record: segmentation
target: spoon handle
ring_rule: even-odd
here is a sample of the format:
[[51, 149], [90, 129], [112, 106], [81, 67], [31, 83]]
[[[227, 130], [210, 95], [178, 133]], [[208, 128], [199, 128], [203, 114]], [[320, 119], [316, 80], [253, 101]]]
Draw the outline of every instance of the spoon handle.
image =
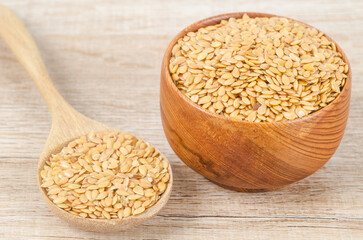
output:
[[41, 93], [49, 108], [53, 116], [56, 112], [68, 110], [74, 110], [63, 98], [59, 93], [53, 84], [42, 59], [36, 44], [24, 25], [14, 12], [8, 8], [0, 4], [0, 35], [11, 49], [17, 59], [28, 73]]
[[26, 70], [40, 91], [48, 106], [52, 115], [52, 127], [44, 152], [50, 151], [61, 142], [62, 143], [71, 139], [85, 134], [91, 131], [102, 131], [111, 129], [111, 128], [88, 118], [74, 109], [71, 105], [69, 105], [59, 93], [53, 84], [49, 76], [36, 44], [26, 28], [16, 14], [6, 7], [0, 4], [0, 37], [2, 37], [10, 48], [18, 60]]

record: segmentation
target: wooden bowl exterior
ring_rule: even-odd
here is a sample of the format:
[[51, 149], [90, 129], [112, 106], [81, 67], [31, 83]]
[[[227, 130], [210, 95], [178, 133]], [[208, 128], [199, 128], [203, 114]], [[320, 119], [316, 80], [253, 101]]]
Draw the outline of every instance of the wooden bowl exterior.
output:
[[[198, 28], [216, 24], [222, 20], [233, 17], [238, 18], [242, 17], [244, 12], [220, 15], [208, 18], [195, 23], [185, 29], [174, 38], [167, 49], [162, 62], [160, 103], [163, 128], [169, 143], [175, 152], [189, 167], [215, 183], [223, 187], [239, 191], [256, 192], [277, 189], [307, 177], [319, 169], [329, 160], [336, 150], [343, 136], [347, 121], [350, 101], [351, 83], [351, 70], [349, 65], [349, 71], [345, 86], [339, 96], [329, 105], [310, 115], [296, 120], [272, 123], [252, 123], [245, 121], [236, 120], [212, 113], [198, 106], [180, 92], [172, 81], [168, 68], [172, 48], [180, 37], [191, 31], [196, 31]], [[260, 13], [247, 13], [251, 17], [271, 17], [276, 15]], [[336, 44], [338, 50], [342, 53], [344, 61], [349, 64], [346, 56], [340, 47]], [[312, 27], [304, 23], [291, 19], [307, 26]], [[329, 39], [335, 43], [331, 38], [325, 35]]]

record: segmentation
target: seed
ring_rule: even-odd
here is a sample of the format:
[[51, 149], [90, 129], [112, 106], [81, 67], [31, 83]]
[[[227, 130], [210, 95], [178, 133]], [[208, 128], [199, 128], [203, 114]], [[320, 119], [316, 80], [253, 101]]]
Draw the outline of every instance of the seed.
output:
[[110, 163], [108, 161], [104, 161], [102, 164], [102, 168], [104, 169], [107, 169]]
[[98, 152], [97, 154], [92, 155], [92, 159], [94, 160], [98, 160], [101, 156]]
[[128, 164], [123, 164], [125, 165], [121, 166], [120, 171], [122, 172], [126, 172], [130, 169], [130, 165]]
[[65, 208], [69, 208], [69, 205], [67, 204], [57, 204], [57, 206], [64, 209]]
[[248, 116], [248, 120], [249, 122], [253, 122], [256, 118], [257, 112], [256, 111], [252, 111]]
[[281, 88], [273, 84], [272, 85], [271, 83], [270, 88], [276, 91], [281, 91]]
[[137, 186], [133, 189], [134, 193], [141, 195], [144, 195], [144, 191], [142, 187], [138, 186]]
[[87, 207], [86, 205], [82, 204], [79, 205], [75, 206], [74, 205], [73, 209], [83, 209]]
[[55, 204], [59, 204], [64, 202], [68, 199], [65, 197], [59, 197], [53, 200], [53, 201]]
[[68, 187], [68, 188], [73, 189], [77, 189], [81, 187], [81, 185], [77, 184], [70, 184]]
[[305, 64], [304, 66], [303, 64], [303, 68], [308, 71], [313, 71], [316, 69], [310, 64]]
[[282, 76], [282, 81], [284, 85], [289, 85], [290, 83], [290, 81], [289, 76], [288, 78], [285, 74], [283, 75]]
[[211, 46], [215, 48], [220, 47], [222, 45], [221, 42], [216, 41], [211, 44]]
[[138, 199], [142, 197], [142, 195], [139, 195], [135, 194], [133, 195], [129, 195], [128, 198], [130, 200], [134, 200]]
[[240, 74], [239, 70], [237, 70], [239, 69], [235, 67], [232, 72], [233, 77], [238, 78]]
[[206, 58], [207, 54], [206, 52], [204, 52], [200, 53], [197, 57], [198, 61], [200, 61]]
[[[91, 133], [72, 142], [58, 153], [52, 156], [41, 171], [42, 185], [51, 201], [63, 210], [80, 217], [98, 219], [110, 219], [121, 218], [140, 214], [152, 206], [160, 197], [166, 189], [170, 176], [168, 172], [169, 163], [154, 147], [130, 135], [109, 132], [111, 133]], [[212, 51], [208, 48], [207, 52]]]
[[109, 185], [111, 183], [109, 182], [111, 181], [108, 180], [98, 183], [98, 187], [101, 188], [103, 188]]
[[142, 202], [138, 200], [134, 202], [133, 207], [134, 208], [136, 209], [142, 206]]
[[262, 104], [264, 105], [262, 105], [258, 108], [257, 113], [260, 115], [264, 115], [266, 111], [267, 110], [266, 105]]
[[102, 192], [94, 199], [101, 200], [105, 198], [108, 196], [108, 192]]
[[45, 182], [40, 186], [44, 188], [49, 187], [54, 184], [54, 181], [52, 180], [50, 180]]
[[331, 84], [331, 86], [332, 90], [339, 93], [340, 92], [340, 88], [339, 87], [336, 83], [337, 82], [332, 81]]
[[172, 79], [177, 87], [195, 103], [212, 113], [248, 121], [266, 122], [290, 120], [308, 115], [325, 106], [336, 98], [345, 84], [349, 68], [342, 58], [342, 54], [337, 51], [335, 44], [326, 38], [324, 34], [313, 28], [303, 26], [295, 21], [280, 17], [262, 18], [251, 18], [245, 15], [239, 19], [224, 20], [217, 24], [212, 26], [203, 27], [194, 32], [187, 33], [187, 37], [181, 38], [173, 48], [169, 67]]
[[250, 100], [246, 97], [242, 97], [242, 102], [247, 105], [251, 104], [250, 103]]
[[111, 219], [111, 218], [110, 214], [106, 211], [102, 211], [102, 214], [105, 218], [110, 219]]
[[162, 179], [163, 182], [166, 183], [169, 181], [170, 177], [170, 176], [167, 172], [164, 177]]
[[295, 119], [294, 114], [288, 112], [284, 112], [283, 115], [285, 118], [291, 120], [289, 119], [294, 119], [294, 117]]
[[283, 50], [281, 48], [277, 48], [279, 49], [276, 49], [276, 53], [279, 58], [282, 58], [284, 54]]
[[300, 117], [300, 118], [306, 115], [305, 111], [302, 109], [298, 111], [297, 112], [296, 114]]
[[54, 188], [53, 188], [48, 191], [48, 194], [51, 195], [57, 194], [62, 191], [62, 189], [58, 187]]
[[210, 102], [211, 98], [210, 96], [204, 96], [206, 97], [202, 97], [199, 101], [198, 104], [202, 105], [203, 104], [208, 103], [206, 102]]
[[123, 217], [129, 217], [131, 214], [131, 208], [130, 207], [126, 207], [123, 212]]
[[93, 170], [96, 172], [102, 172], [102, 170], [100, 166], [98, 165], [93, 165]]
[[142, 205], [143, 207], [147, 207], [151, 205], [150, 204], [153, 202], [150, 200], [146, 200]]
[[63, 173], [66, 177], [70, 178], [73, 177], [74, 173], [74, 172], [70, 169], [63, 172]]
[[282, 102], [279, 100], [271, 100], [270, 103], [270, 105], [275, 106], [280, 104]]
[[118, 211], [117, 214], [118, 218], [122, 219], [123, 217], [123, 210], [122, 209]]
[[148, 180], [144, 179], [140, 179], [139, 184], [141, 187], [145, 189], [153, 187], [152, 186], [152, 185]]
[[292, 61], [289, 59], [288, 59], [285, 64], [286, 69], [287, 68], [291, 68], [293, 65]]
[[229, 78], [231, 79], [226, 79], [228, 80], [224, 81], [223, 85], [227, 86], [232, 84], [232, 82], [233, 84], [235, 80], [233, 78]]
[[181, 75], [182, 74], [186, 72], [187, 68], [187, 66], [185, 65], [181, 67], [178, 69], [178, 71]]
[[197, 103], [199, 99], [199, 96], [197, 95], [192, 95], [194, 96], [190, 96], [192, 97], [190, 98], [193, 102]]
[[107, 207], [111, 206], [112, 202], [112, 198], [109, 197], [105, 199], [105, 206]]
[[120, 189], [116, 191], [116, 195], [117, 194], [121, 196], [128, 196], [129, 194], [129, 193], [121, 189]]
[[141, 207], [137, 209], [133, 212], [133, 215], [137, 215], [140, 214], [145, 211], [145, 208], [143, 207]]
[[142, 176], [146, 176], [147, 172], [147, 167], [145, 165], [141, 165], [140, 167], [139, 165], [139, 171]]
[[120, 148], [122, 144], [121, 141], [116, 141], [113, 146], [113, 150], [114, 149], [116, 150]]
[[283, 119], [284, 115], [283, 114], [279, 114], [277, 115], [276, 115], [275, 119], [276, 123], [277, 121], [281, 121]]
[[82, 194], [79, 199], [80, 199], [81, 202], [84, 203], [88, 202], [88, 200], [85, 194]]
[[301, 48], [306, 51], [309, 52], [307, 51], [311, 51], [311, 48], [308, 44], [304, 43], [302, 45], [301, 43]]
[[225, 73], [220, 77], [223, 79], [228, 79], [233, 78], [232, 74], [230, 73]]
[[166, 188], [166, 184], [163, 182], [159, 182], [158, 185], [157, 185], [160, 192], [164, 192]]

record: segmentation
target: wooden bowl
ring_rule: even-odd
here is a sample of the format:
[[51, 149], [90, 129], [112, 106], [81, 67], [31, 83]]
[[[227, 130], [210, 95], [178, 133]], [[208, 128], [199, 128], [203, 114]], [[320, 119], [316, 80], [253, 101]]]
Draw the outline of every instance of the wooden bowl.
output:
[[[220, 15], [208, 18], [195, 23], [181, 31], [170, 43], [163, 58], [161, 73], [161, 91], [160, 100], [163, 128], [169, 143], [175, 152], [189, 167], [220, 186], [237, 191], [253, 192], [274, 190], [300, 180], [310, 175], [319, 169], [329, 160], [336, 150], [343, 136], [347, 121], [349, 109], [351, 89], [351, 70], [347, 57], [339, 46], [329, 37], [324, 35], [336, 44], [337, 49], [342, 55], [344, 60], [349, 66], [348, 78], [341, 92], [335, 100], [325, 107], [311, 114], [299, 119], [282, 122], [266, 123], [253, 123], [246, 121], [236, 120], [209, 112], [203, 109], [180, 92], [172, 81], [168, 67], [172, 49], [176, 42], [187, 33], [209, 25], [214, 25], [225, 19], [232, 18], [241, 18], [245, 12], [239, 12]], [[247, 12], [250, 17], [271, 17], [276, 16], [271, 14]], [[309, 27], [309, 25], [289, 18], [289, 19]]]

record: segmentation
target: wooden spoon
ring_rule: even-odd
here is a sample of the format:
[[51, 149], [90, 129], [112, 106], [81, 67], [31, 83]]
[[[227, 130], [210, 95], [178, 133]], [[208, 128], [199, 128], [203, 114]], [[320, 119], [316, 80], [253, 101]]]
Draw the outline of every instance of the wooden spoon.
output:
[[[56, 89], [51, 80], [35, 43], [33, 39], [19, 18], [11, 10], [4, 6], [0, 5], [0, 35], [8, 45], [18, 60], [26, 70], [37, 86], [48, 106], [52, 116], [52, 125], [49, 136], [40, 158], [37, 174], [38, 176], [38, 184], [40, 187], [41, 181], [40, 172], [43, 168], [46, 161], [52, 154], [57, 153], [72, 140], [93, 131], [98, 132], [106, 131], [115, 132], [124, 132], [117, 129], [92, 120], [78, 112], [66, 102]], [[122, 219], [113, 219], [109, 220], [85, 218], [73, 215], [57, 207], [48, 197], [44, 189], [39, 187], [45, 201], [53, 212], [60, 218], [77, 227], [90, 231], [107, 232], [124, 230], [135, 226], [156, 215], [166, 203], [169, 198], [173, 181], [171, 168], [169, 163], [170, 181], [165, 191], [157, 203], [142, 214]], [[165, 159], [165, 155], [161, 154]]]

